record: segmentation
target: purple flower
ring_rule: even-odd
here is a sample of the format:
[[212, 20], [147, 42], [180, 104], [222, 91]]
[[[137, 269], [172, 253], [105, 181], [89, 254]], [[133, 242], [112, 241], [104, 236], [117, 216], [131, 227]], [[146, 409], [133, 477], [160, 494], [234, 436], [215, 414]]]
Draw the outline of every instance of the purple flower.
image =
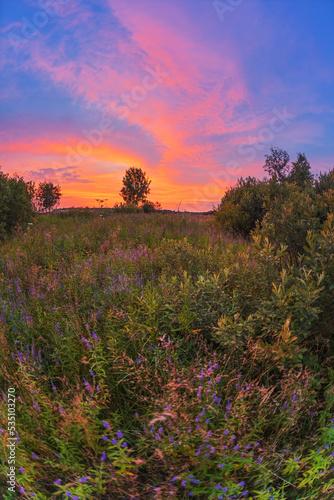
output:
[[94, 377], [94, 373], [91, 369], [89, 372], [92, 377]]
[[110, 426], [108, 422], [104, 421], [102, 421], [103, 425], [103, 427], [108, 428], [110, 428]]
[[217, 489], [221, 489], [221, 484], [219, 484], [214, 488]]
[[123, 442], [121, 446], [122, 448], [126, 448], [128, 446], [126, 442]]
[[104, 461], [106, 459], [106, 455], [105, 451], [103, 451], [102, 456], [100, 458], [101, 461]]
[[34, 453], [32, 453], [32, 458], [37, 459], [38, 459], [37, 455]]
[[19, 470], [23, 473], [25, 473], [25, 469], [22, 467], [21, 466]]
[[238, 487], [243, 487], [245, 484], [244, 480], [243, 482], [242, 480], [238, 485]]
[[119, 430], [118, 429], [116, 436], [117, 434], [117, 438], [120, 439], [123, 437], [123, 433]]
[[85, 476], [87, 477], [81, 478], [78, 480], [82, 483], [86, 483], [90, 478], [90, 476]]
[[69, 491], [68, 491], [64, 494], [67, 496], [72, 496], [71, 492]]
[[102, 438], [104, 441], [109, 441], [109, 438], [107, 436], [103, 435]]
[[113, 438], [112, 440], [112, 444], [115, 445], [119, 444], [118, 443], [118, 441], [117, 440]]

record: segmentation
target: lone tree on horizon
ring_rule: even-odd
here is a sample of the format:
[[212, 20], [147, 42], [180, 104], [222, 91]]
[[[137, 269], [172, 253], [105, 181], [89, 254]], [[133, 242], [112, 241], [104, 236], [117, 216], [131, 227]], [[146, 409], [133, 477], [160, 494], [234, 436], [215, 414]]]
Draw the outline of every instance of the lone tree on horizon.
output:
[[127, 205], [134, 205], [138, 206], [139, 203], [143, 203], [147, 198], [147, 196], [150, 192], [150, 186], [151, 182], [141, 168], [134, 167], [130, 167], [126, 172], [123, 178], [123, 187], [120, 192], [120, 194]]
[[62, 195], [60, 186], [56, 185], [51, 182], [39, 182], [38, 187], [35, 194], [37, 206], [39, 211], [46, 212], [50, 212], [53, 208], [57, 206]]

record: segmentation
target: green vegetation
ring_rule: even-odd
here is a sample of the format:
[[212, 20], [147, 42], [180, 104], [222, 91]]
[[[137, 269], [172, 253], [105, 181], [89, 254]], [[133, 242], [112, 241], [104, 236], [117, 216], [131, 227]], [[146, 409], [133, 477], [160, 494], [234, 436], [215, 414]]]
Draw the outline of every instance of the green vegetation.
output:
[[0, 240], [20, 227], [25, 226], [31, 220], [34, 210], [33, 199], [34, 193], [33, 195], [34, 188], [32, 183], [27, 183], [20, 177], [16, 175], [10, 176], [0, 171]]
[[289, 164], [290, 157], [286, 151], [271, 147], [272, 155], [266, 155], [265, 169], [272, 177], [259, 180], [253, 177], [242, 178], [238, 180], [237, 184], [226, 191], [216, 213], [216, 220], [223, 229], [235, 235], [240, 235], [246, 238], [250, 236], [260, 234], [268, 238], [269, 242], [277, 248], [282, 244], [287, 246], [287, 250], [291, 258], [296, 262], [299, 255], [303, 254], [307, 239], [308, 231], [320, 232], [329, 214], [334, 212], [334, 169], [328, 173], [320, 174], [318, 179], [314, 179], [309, 162], [304, 154], [298, 153], [296, 161]]
[[[275, 203], [262, 228], [258, 228], [252, 241], [229, 237], [222, 232], [214, 217], [133, 213], [104, 215], [87, 210], [41, 215], [33, 226], [2, 243], [0, 262], [0, 332], [1, 386], [6, 394], [9, 387], [16, 387], [17, 482], [23, 498], [50, 499], [185, 499], [191, 496], [198, 499], [325, 500], [333, 499], [334, 477], [334, 398], [333, 341], [334, 218], [315, 196], [307, 233], [300, 235], [306, 246], [300, 256], [278, 242], [270, 243], [278, 235], [278, 221], [285, 227], [301, 221], [292, 215], [304, 193], [294, 184], [286, 188], [289, 207], [281, 213]], [[2, 456], [7, 457], [7, 405], [5, 398], [0, 401]], [[6, 500], [17, 497], [6, 490], [7, 463], [1, 462], [0, 488]], [[322, 201], [331, 195], [323, 190]]]

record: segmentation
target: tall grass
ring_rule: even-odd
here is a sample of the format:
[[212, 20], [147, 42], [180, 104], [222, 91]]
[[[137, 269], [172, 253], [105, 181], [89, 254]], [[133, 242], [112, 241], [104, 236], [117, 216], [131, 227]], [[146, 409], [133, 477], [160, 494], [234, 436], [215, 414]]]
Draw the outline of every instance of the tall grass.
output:
[[210, 217], [154, 214], [102, 214], [75, 211], [67, 215], [40, 216], [31, 227], [2, 243], [0, 262], [0, 329], [1, 385], [5, 397], [0, 401], [2, 454], [0, 488], [6, 500], [17, 497], [6, 489], [7, 453], [6, 395], [8, 387], [15, 387], [18, 398], [16, 421], [17, 435], [17, 490], [22, 498], [139, 499], [189, 498], [330, 499], [333, 495], [333, 410], [334, 400], [333, 341], [328, 332], [328, 305], [333, 268], [329, 248], [334, 242], [330, 220], [326, 231], [309, 239], [310, 255], [292, 267], [284, 248], [276, 249], [259, 236], [254, 243], [234, 239], [220, 232]]

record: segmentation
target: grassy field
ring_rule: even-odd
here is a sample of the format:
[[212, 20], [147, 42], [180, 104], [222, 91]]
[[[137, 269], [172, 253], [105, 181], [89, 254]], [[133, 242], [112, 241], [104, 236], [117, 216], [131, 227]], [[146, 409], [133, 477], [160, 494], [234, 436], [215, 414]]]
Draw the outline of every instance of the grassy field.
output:
[[[2, 462], [0, 481], [1, 498], [71, 499], [184, 499], [190, 496], [199, 499], [331, 499], [334, 495], [334, 391], [332, 309], [325, 308], [333, 294], [333, 227], [314, 237], [306, 257], [292, 265], [284, 248], [275, 248], [259, 237], [254, 241], [237, 240], [221, 232], [212, 217], [181, 214], [103, 214], [86, 212], [39, 216], [26, 230], [1, 243], [0, 270], [0, 346], [2, 398], [0, 404]], [[16, 494], [7, 490], [8, 450], [7, 395], [10, 387], [16, 388]]]

